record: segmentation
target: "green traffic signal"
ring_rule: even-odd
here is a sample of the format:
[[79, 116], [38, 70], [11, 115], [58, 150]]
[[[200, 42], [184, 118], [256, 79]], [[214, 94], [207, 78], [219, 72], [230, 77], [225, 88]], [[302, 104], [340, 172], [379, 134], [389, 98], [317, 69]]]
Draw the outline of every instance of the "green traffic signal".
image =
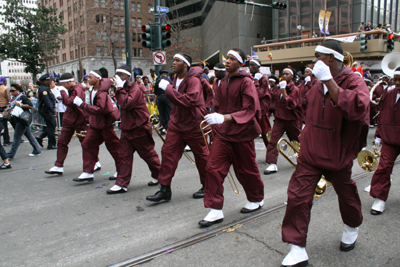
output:
[[360, 50], [363, 54], [367, 48], [367, 42], [366, 35], [365, 33], [361, 33], [360, 36]]

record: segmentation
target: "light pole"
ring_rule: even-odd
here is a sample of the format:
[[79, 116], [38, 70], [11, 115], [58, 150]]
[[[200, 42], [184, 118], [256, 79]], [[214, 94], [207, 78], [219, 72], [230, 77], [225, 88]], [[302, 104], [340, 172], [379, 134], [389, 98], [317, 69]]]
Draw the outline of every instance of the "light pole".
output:
[[127, 67], [128, 65], [131, 70], [131, 50], [130, 41], [129, 22], [129, 2], [128, 0], [124, 0], [125, 14], [125, 27], [126, 45], [126, 59]]

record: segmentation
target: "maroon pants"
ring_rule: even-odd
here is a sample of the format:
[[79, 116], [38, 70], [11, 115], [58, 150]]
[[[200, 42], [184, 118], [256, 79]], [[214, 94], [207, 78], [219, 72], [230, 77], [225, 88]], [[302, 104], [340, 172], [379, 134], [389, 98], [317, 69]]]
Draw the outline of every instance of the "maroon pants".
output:
[[155, 143], [150, 133], [146, 133], [146, 135], [141, 137], [135, 138], [129, 137], [132, 136], [131, 131], [121, 131], [121, 138], [119, 142], [119, 146], [118, 153], [120, 160], [120, 164], [118, 170], [118, 176], [116, 181], [116, 185], [127, 188], [129, 185], [131, 179], [132, 171], [133, 159], [135, 151], [137, 151], [139, 155], [147, 164], [151, 172], [151, 177], [157, 179], [158, 179], [160, 168], [160, 161], [157, 153], [154, 148]]
[[274, 125], [272, 131], [271, 140], [267, 147], [267, 151], [266, 162], [272, 164], [276, 164], [277, 162], [279, 152], [278, 152], [277, 148], [277, 144], [280, 139], [286, 131], [286, 133], [290, 141], [299, 141], [299, 136], [301, 131], [300, 124], [298, 120], [293, 120], [289, 121], [283, 120], [276, 118], [274, 121]]
[[171, 182], [176, 170], [179, 161], [182, 156], [183, 151], [186, 145], [189, 145], [194, 155], [197, 169], [198, 169], [201, 184], [204, 185], [206, 176], [206, 167], [208, 156], [208, 151], [203, 137], [201, 133], [182, 133], [169, 129], [166, 137], [165, 142], [162, 148], [162, 158], [160, 174], [158, 178], [160, 184], [166, 186], [170, 186]]
[[254, 141], [236, 142], [230, 142], [222, 140], [217, 134], [212, 144], [210, 155], [207, 164], [207, 177], [205, 187], [205, 194], [204, 203], [205, 207], [222, 210], [224, 198], [223, 193], [224, 190], [223, 183], [229, 171], [230, 166], [233, 165], [236, 176], [238, 180], [243, 187], [249, 202], [261, 202], [264, 198], [264, 185], [261, 179], [257, 163], [256, 162], [256, 157]]
[[89, 173], [93, 173], [95, 164], [98, 160], [99, 149], [101, 144], [105, 142], [107, 149], [113, 157], [117, 171], [118, 171], [119, 161], [118, 151], [119, 143], [119, 139], [113, 129], [113, 125], [104, 129], [99, 130], [91, 128], [88, 129], [86, 136], [82, 144], [83, 154], [83, 172]]
[[267, 132], [272, 130], [272, 128], [270, 122], [270, 113], [268, 112], [262, 116], [260, 123], [261, 130], [262, 132], [262, 138], [265, 145], [265, 147], [267, 147], [269, 143], [266, 136]]
[[[75, 131], [79, 133], [83, 131], [87, 130], [87, 126], [86, 121], [85, 123], [79, 124], [72, 127], [63, 126], [61, 132], [60, 136], [58, 138], [57, 159], [55, 163], [55, 166], [59, 167], [63, 167], [65, 159], [66, 159], [68, 152], [68, 146]], [[82, 145], [82, 143], [84, 139], [83, 137], [78, 137]]]
[[377, 114], [378, 110], [377, 106], [371, 104], [370, 111], [370, 125], [375, 125], [376, 117], [374, 120], [375, 115]]
[[313, 202], [313, 197], [316, 186], [323, 174], [327, 180], [331, 182], [338, 196], [339, 206], [342, 219], [345, 224], [351, 227], [357, 227], [361, 224], [363, 219], [361, 211], [361, 202], [358, 193], [355, 181], [351, 179], [352, 162], [348, 168], [336, 171], [330, 171], [318, 168], [305, 163], [299, 157], [296, 169], [291, 178], [288, 188], [288, 198], [286, 211], [282, 226], [282, 241], [304, 247], [305, 248], [311, 209]]
[[378, 167], [374, 174], [372, 178], [371, 185], [370, 195], [374, 198], [378, 198], [384, 201], [387, 200], [391, 184], [390, 180], [390, 176], [392, 172], [395, 160], [400, 153], [400, 146], [394, 146], [383, 143], [381, 151], [381, 155]]

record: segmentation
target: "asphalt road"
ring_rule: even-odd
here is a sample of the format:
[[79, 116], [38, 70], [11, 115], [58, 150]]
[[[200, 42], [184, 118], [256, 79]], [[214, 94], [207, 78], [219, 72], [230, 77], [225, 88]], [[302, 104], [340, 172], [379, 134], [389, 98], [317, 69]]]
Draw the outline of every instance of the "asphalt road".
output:
[[[0, 266], [106, 266], [118, 263], [175, 243], [208, 230], [199, 228], [197, 224], [207, 213], [202, 200], [193, 199], [192, 194], [200, 188], [197, 170], [186, 158], [182, 157], [172, 184], [172, 201], [167, 203], [154, 204], [145, 200], [146, 196], [156, 192], [158, 188], [146, 186], [151, 175], [144, 161], [135, 155], [132, 180], [127, 193], [118, 195], [107, 195], [105, 191], [115, 183], [107, 178], [115, 172], [113, 160], [103, 144], [100, 151], [101, 171], [95, 175], [95, 181], [91, 183], [76, 183], [71, 180], [82, 172], [82, 154], [79, 142], [75, 137], [71, 143], [63, 176], [50, 176], [43, 173], [55, 163], [56, 151], [44, 151], [40, 157], [27, 157], [31, 150], [29, 143], [23, 143], [12, 163], [13, 169], [0, 172]], [[357, 180], [363, 206], [364, 222], [360, 228], [360, 232], [355, 251], [345, 253], [338, 250], [343, 226], [339, 214], [336, 194], [331, 190], [314, 202], [307, 249], [311, 266], [400, 266], [398, 221], [400, 200], [398, 179], [400, 168], [397, 164], [394, 170], [392, 187], [386, 210], [382, 215], [376, 217], [369, 214], [373, 199], [363, 190], [370, 182], [371, 175]], [[280, 224], [286, 209], [282, 208], [230, 232], [225, 232], [197, 244], [167, 253], [142, 265], [151, 266], [278, 266], [290, 248], [281, 241]], [[265, 186], [265, 204], [263, 211], [286, 202], [287, 185], [294, 168], [280, 156], [278, 163], [279, 173], [270, 176], [262, 175]], [[243, 192], [237, 196], [226, 181], [225, 185], [224, 222], [216, 228], [247, 217], [238, 212], [247, 201]], [[260, 172], [264, 170], [265, 149], [259, 137], [256, 141], [257, 156]], [[162, 141], [155, 135], [157, 153], [161, 151]], [[363, 173], [362, 169], [355, 163], [353, 170], [354, 175]], [[369, 132], [369, 144], [373, 141], [374, 128]]]

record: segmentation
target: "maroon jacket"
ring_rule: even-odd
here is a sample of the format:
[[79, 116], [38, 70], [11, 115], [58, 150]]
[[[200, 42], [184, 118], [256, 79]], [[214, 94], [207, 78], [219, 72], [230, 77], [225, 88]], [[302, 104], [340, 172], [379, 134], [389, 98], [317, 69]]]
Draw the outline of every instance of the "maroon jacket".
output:
[[63, 127], [73, 127], [87, 122], [89, 118], [89, 115], [73, 103], [76, 96], [80, 97], [85, 102], [85, 88], [80, 84], [78, 83], [68, 91], [69, 95], [66, 94], [64, 90], [61, 90], [61, 95], [63, 103], [67, 108], [67, 109], [63, 116]]
[[168, 85], [166, 89], [166, 97], [170, 100], [173, 105], [170, 115], [170, 120], [167, 128], [181, 132], [200, 132], [200, 128], [199, 126], [205, 115], [207, 114], [200, 77], [204, 70], [199, 67], [191, 67], [177, 90], [176, 89], [177, 76], [173, 81], [173, 85]]
[[331, 98], [328, 91], [324, 96], [324, 91], [323, 84], [318, 81], [306, 95], [307, 105], [305, 120], [305, 126], [300, 137], [301, 148], [299, 156], [302, 160], [313, 166], [320, 168], [334, 171], [343, 169], [351, 165], [365, 143], [369, 127], [369, 110], [370, 106], [369, 91], [362, 78], [353, 72], [349, 67], [345, 67], [334, 79], [339, 88], [338, 104], [334, 103]]
[[286, 89], [287, 95], [285, 98], [281, 98], [281, 93], [275, 95], [273, 100], [276, 104], [276, 108], [274, 114], [276, 118], [287, 121], [297, 120], [301, 118], [301, 113], [300, 95], [300, 91], [293, 81], [287, 84]]
[[315, 76], [311, 76], [311, 80], [305, 84], [305, 82], [303, 82], [299, 85], [301, 101], [302, 113], [302, 120], [304, 120], [304, 114], [307, 103], [306, 97], [306, 93], [318, 82], [318, 80]]
[[126, 87], [117, 88], [116, 93], [116, 97], [117, 101], [121, 108], [121, 120], [120, 129], [123, 131], [132, 131], [131, 135], [132, 138], [136, 138], [141, 137], [146, 135], [146, 133], [151, 133], [151, 126], [148, 121], [149, 119], [149, 112], [142, 92], [138, 84], [134, 82], [130, 82]]
[[270, 104], [269, 106], [269, 110], [271, 113], [275, 113], [276, 107], [276, 99], [279, 98], [281, 91], [279, 87], [279, 85], [275, 85], [274, 88], [272, 88], [270, 92], [271, 98]]
[[218, 125], [214, 125], [213, 128], [220, 138], [227, 141], [234, 142], [250, 141], [255, 139], [262, 132], [259, 123], [261, 116], [261, 111], [258, 96], [250, 74], [243, 71], [240, 72], [230, 78], [227, 73], [224, 79], [222, 79], [220, 85], [214, 82], [214, 90], [215, 94], [214, 103], [214, 111], [221, 114], [230, 114], [233, 118], [235, 122], [227, 122]]
[[108, 95], [108, 91], [110, 88], [112, 83], [109, 78], [103, 78], [101, 81], [99, 90], [97, 92], [92, 89], [90, 97], [95, 93], [95, 96], [93, 100], [93, 106], [83, 102], [80, 108], [87, 112], [90, 116], [89, 121], [90, 127], [97, 129], [103, 129], [109, 127], [114, 123], [115, 119], [112, 119], [109, 115], [112, 113], [114, 104], [112, 100]]
[[378, 126], [379, 131], [376, 135], [382, 138], [382, 142], [386, 144], [396, 146], [400, 146], [400, 100], [396, 102], [397, 96], [397, 88], [390, 91], [383, 95], [381, 101], [379, 105], [380, 109], [379, 122], [379, 128]]
[[214, 97], [214, 93], [209, 83], [205, 78], [201, 77], [201, 82], [205, 103], [206, 109], [209, 114], [212, 106], [212, 102]]
[[271, 102], [271, 91], [269, 87], [269, 85], [268, 78], [263, 75], [263, 77], [259, 80], [254, 79], [253, 81], [256, 89], [260, 104], [261, 112], [262, 115], [266, 115], [267, 112]]

